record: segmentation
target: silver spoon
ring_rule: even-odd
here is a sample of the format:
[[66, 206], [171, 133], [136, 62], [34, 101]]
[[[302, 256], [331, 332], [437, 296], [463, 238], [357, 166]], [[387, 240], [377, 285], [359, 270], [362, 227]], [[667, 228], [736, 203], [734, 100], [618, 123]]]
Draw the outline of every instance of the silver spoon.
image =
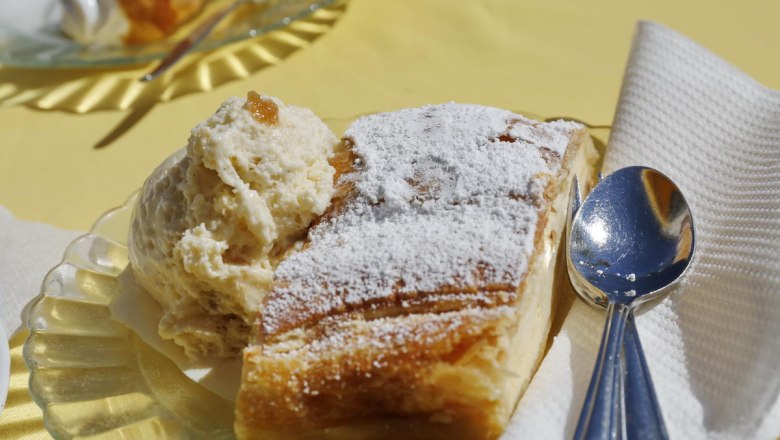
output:
[[[627, 434], [632, 438], [667, 438], [666, 432], [631, 314], [638, 305], [662, 295], [687, 270], [694, 251], [694, 230], [690, 210], [679, 188], [662, 173], [646, 167], [628, 167], [617, 171], [603, 179], [580, 205], [578, 187], [572, 191], [572, 207], [568, 224], [567, 255], [569, 274], [576, 291], [589, 302], [607, 308], [607, 320], [597, 360], [575, 434], [575, 439], [618, 439]], [[621, 349], [625, 342], [625, 382], [621, 373]], [[625, 426], [623, 410], [623, 389], [624, 385], [626, 402]]]
[[[632, 312], [630, 312], [627, 319], [623, 343], [623, 353], [624, 369], [619, 362], [615, 363], [615, 374], [623, 374], [619, 377], [625, 403], [621, 401], [616, 402], [625, 404], [624, 412], [625, 416], [622, 420], [619, 416], [621, 408], [615, 404], [610, 417], [614, 417], [617, 430], [623, 435], [623, 426], [621, 422], [625, 420], [625, 433], [628, 438], [648, 440], [664, 440], [668, 438], [660, 408], [655, 393], [648, 367], [645, 361], [641, 345]], [[576, 176], [573, 181], [570, 200], [569, 215], [567, 223], [567, 234], [570, 234], [571, 221], [582, 203]], [[605, 304], [595, 302], [601, 301], [603, 297], [592, 297], [587, 294], [586, 288], [575, 286], [575, 290], [587, 304], [601, 310], [606, 308]], [[582, 436], [581, 429], [576, 435]], [[600, 181], [603, 175], [599, 174]]]

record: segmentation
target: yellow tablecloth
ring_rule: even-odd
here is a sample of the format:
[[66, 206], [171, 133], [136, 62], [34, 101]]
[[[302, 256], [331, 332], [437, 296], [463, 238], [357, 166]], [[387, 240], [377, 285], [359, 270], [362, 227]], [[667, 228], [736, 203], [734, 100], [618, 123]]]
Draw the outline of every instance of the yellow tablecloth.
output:
[[[481, 0], [477, 1], [425, 0], [350, 0], [288, 29], [256, 40], [238, 43], [210, 53], [192, 55], [159, 83], [143, 87], [133, 81], [150, 66], [108, 70], [30, 70], [0, 67], [0, 203], [21, 219], [45, 222], [59, 227], [86, 230], [102, 212], [121, 203], [165, 156], [186, 143], [190, 127], [209, 115], [228, 96], [243, 95], [250, 89], [277, 96], [289, 103], [310, 107], [339, 133], [358, 115], [444, 101], [472, 102], [512, 109], [536, 118], [573, 117], [596, 126], [610, 124], [634, 27], [639, 18], [659, 21], [693, 38], [770, 87], [780, 88], [780, 60], [775, 55], [780, 43], [780, 28], [776, 24], [780, 2], [672, 1]], [[5, 412], [0, 417], [0, 438], [46, 438], [39, 411], [26, 394], [27, 373], [21, 361], [22, 334], [13, 339], [12, 389]]]

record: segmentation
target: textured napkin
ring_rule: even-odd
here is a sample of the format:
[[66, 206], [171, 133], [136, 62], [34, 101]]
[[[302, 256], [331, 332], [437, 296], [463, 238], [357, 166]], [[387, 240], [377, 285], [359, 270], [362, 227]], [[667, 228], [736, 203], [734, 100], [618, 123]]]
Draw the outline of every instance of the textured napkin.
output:
[[0, 205], [0, 323], [9, 339], [22, 325], [21, 313], [25, 305], [39, 293], [44, 277], [54, 266], [60, 262], [67, 245], [82, 233], [62, 230], [45, 224], [25, 222], [17, 219], [4, 207]]
[[[766, 88], [710, 52], [673, 31], [653, 23], [640, 23], [636, 33], [605, 159], [604, 174], [631, 165], [651, 166], [667, 174], [680, 186], [692, 209], [697, 236], [697, 253], [688, 274], [666, 300], [637, 318], [637, 324], [671, 439], [774, 439], [780, 435], [780, 406], [777, 401], [780, 388], [780, 93]], [[571, 438], [593, 367], [605, 316], [576, 301], [519, 407], [505, 438], [567, 438]]]

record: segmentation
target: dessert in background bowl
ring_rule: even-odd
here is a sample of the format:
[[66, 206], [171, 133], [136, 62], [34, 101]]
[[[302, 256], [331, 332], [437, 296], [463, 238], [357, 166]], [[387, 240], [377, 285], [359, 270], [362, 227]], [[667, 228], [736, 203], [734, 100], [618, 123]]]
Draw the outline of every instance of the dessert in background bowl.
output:
[[[162, 1], [169, 5], [167, 13], [161, 14], [159, 20], [155, 21], [156, 9], [149, 10], [147, 18], [139, 17], [138, 31], [131, 35], [131, 21], [117, 0], [93, 0], [83, 3], [74, 3], [70, 18], [66, 18], [66, 6], [63, 0], [0, 0], [2, 11], [0, 15], [0, 62], [4, 67], [47, 68], [85, 68], [135, 65], [161, 59], [170, 53], [174, 45], [195, 28], [230, 4], [230, 0], [211, 0], [194, 2], [189, 5], [203, 5], [195, 14], [187, 18], [191, 10], [185, 7], [177, 8], [174, 2]], [[319, 24], [317, 28], [308, 27], [304, 30], [290, 30], [302, 40], [285, 42], [290, 50], [328, 31], [343, 13], [343, 7], [320, 12], [323, 7], [333, 4], [336, 0], [259, 0], [258, 4], [245, 4], [232, 13], [195, 47], [195, 51], [211, 50], [235, 42], [251, 39], [301, 20]], [[89, 109], [116, 107], [111, 97], [121, 93], [115, 81], [105, 78], [109, 85], [94, 88], [94, 93], [88, 93]], [[59, 93], [46, 86], [24, 102], [37, 103], [40, 93], [57, 95], [57, 100], [68, 101], [67, 110], [83, 112], [80, 90], [70, 88]], [[62, 31], [63, 19], [72, 20], [70, 36]], [[203, 86], [206, 90], [218, 85], [218, 81]], [[132, 102], [122, 101], [122, 106], [132, 107]], [[164, 38], [151, 41], [164, 33]], [[133, 43], [127, 45], [126, 36]], [[170, 23], [176, 23], [171, 31]], [[114, 5], [106, 7], [97, 4]], [[143, 30], [149, 31], [144, 37]]]
[[177, 28], [195, 16], [201, 9], [207, 0], [61, 0], [63, 11], [61, 28], [68, 37], [84, 45], [129, 45], [144, 44], [161, 40], [172, 34]]

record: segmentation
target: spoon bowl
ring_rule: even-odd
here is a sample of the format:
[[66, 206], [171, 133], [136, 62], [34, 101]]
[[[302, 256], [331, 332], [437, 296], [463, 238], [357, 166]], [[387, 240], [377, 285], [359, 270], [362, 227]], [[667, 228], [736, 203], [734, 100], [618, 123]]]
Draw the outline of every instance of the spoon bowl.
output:
[[618, 170], [600, 182], [576, 211], [571, 221], [568, 249], [570, 274], [577, 278], [578, 292], [588, 295], [591, 302], [604, 306], [609, 302], [638, 305], [659, 295], [685, 272], [692, 258], [695, 242], [691, 212], [679, 188], [665, 175], [651, 168], [634, 166]]

